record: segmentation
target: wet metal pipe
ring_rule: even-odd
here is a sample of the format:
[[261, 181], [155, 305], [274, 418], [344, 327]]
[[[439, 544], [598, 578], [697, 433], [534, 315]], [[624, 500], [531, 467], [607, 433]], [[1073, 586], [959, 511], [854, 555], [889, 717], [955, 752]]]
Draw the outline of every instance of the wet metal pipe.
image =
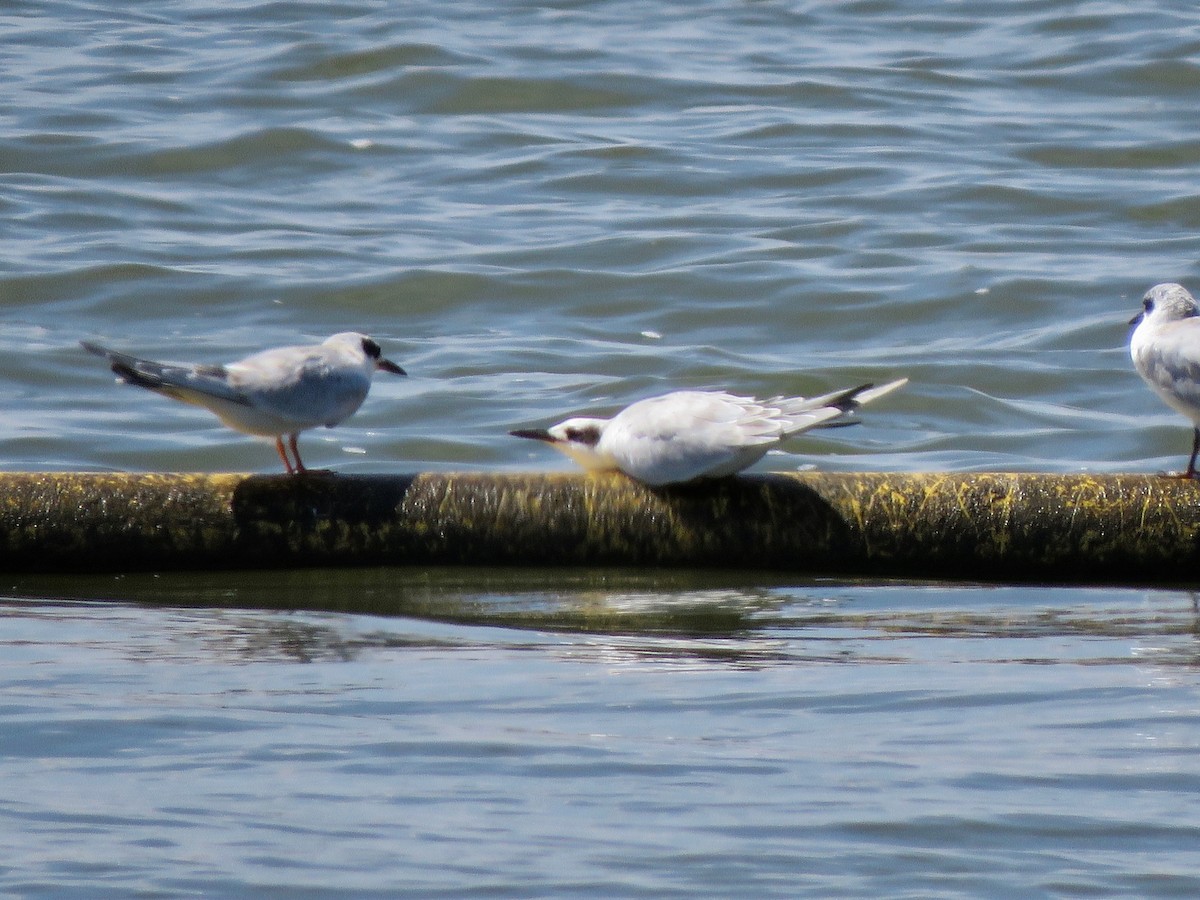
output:
[[964, 473], [817, 473], [752, 475], [694, 486], [651, 490], [620, 475], [550, 474], [469, 474], [268, 476], [173, 474], [0, 473], [0, 571], [113, 572], [369, 565], [669, 566], [789, 570], [805, 574], [1095, 583], [1194, 582], [1200, 572], [1200, 483], [1156, 476]]

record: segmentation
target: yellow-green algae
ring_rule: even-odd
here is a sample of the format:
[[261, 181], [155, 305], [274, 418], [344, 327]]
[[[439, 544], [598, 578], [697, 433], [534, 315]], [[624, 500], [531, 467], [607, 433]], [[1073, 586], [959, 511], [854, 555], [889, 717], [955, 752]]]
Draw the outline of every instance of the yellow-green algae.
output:
[[172, 474], [0, 473], [0, 569], [7, 571], [111, 571], [408, 564], [595, 565], [754, 568], [816, 573], [1019, 581], [1192, 582], [1200, 568], [1200, 484], [1161, 476], [979, 473], [809, 473], [747, 476], [679, 487], [649, 488], [617, 474], [424, 474], [400, 476], [350, 476], [316, 472], [300, 477]]

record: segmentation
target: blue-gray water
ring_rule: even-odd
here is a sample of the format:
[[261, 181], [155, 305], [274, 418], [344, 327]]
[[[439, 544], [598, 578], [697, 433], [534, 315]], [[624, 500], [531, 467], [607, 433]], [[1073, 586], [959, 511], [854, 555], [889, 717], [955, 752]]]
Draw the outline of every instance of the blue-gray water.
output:
[[[763, 468], [1154, 471], [1182, 466], [1189, 430], [1131, 372], [1125, 324], [1152, 283], [1195, 280], [1200, 239], [1200, 14], [1184, 3], [772, 3], [85, 3], [66, 0], [0, 8], [0, 380], [0, 464], [6, 469], [276, 471], [271, 446], [225, 431], [201, 412], [122, 387], [76, 343], [84, 337], [160, 358], [218, 361], [351, 328], [370, 332], [412, 377], [383, 378], [351, 422], [301, 439], [307, 463], [351, 472], [563, 468], [569, 461], [504, 435], [506, 430], [680, 386], [802, 393], [907, 374], [912, 384], [866, 412], [863, 425], [799, 441]], [[1076, 896], [1193, 896], [1200, 892], [1200, 615], [1190, 592], [826, 582], [769, 574], [462, 571], [7, 578], [0, 620], [0, 892], [29, 896]]]

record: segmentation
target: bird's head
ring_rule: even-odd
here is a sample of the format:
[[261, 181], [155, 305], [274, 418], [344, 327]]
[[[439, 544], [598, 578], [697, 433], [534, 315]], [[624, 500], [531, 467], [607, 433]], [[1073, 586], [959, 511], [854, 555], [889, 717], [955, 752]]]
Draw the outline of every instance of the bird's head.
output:
[[399, 365], [383, 357], [380, 345], [370, 337], [356, 332], [344, 332], [332, 336], [324, 341], [324, 345], [342, 349], [353, 358], [357, 358], [369, 375], [380, 370], [403, 376], [407, 374]]
[[1181, 285], [1174, 283], [1163, 283], [1153, 286], [1144, 296], [1142, 302], [1142, 310], [1130, 321], [1130, 325], [1139, 325], [1144, 321], [1153, 324], [1160, 324], [1197, 316], [1200, 312], [1192, 295]]
[[548, 443], [569, 456], [586, 470], [607, 470], [615, 468], [613, 458], [597, 449], [609, 419], [574, 417], [545, 429], [523, 429], [511, 431], [511, 435], [524, 438], [538, 440]]

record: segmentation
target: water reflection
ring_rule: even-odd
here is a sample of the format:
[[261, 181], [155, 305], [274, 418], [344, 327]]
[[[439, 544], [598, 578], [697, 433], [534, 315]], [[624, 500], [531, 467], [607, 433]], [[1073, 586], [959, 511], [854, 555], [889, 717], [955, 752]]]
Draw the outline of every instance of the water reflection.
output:
[[188, 646], [164, 649], [151, 635], [124, 648], [123, 655], [172, 652], [218, 656], [227, 660], [350, 661], [373, 655], [424, 650], [478, 652], [535, 650], [621, 665], [713, 666], [758, 668], [783, 665], [893, 664], [930, 659], [1038, 664], [1153, 663], [1172, 666], [1200, 666], [1200, 617], [1194, 595], [1168, 591], [1129, 591], [829, 582], [783, 583], [769, 576], [748, 580], [735, 574], [596, 570], [430, 570], [374, 569], [99, 577], [29, 576], [10, 586], [9, 596], [52, 598], [43, 604], [15, 603], [0, 615], [47, 616], [95, 615], [98, 607], [110, 625], [150, 605], [177, 620], [169, 633]]

